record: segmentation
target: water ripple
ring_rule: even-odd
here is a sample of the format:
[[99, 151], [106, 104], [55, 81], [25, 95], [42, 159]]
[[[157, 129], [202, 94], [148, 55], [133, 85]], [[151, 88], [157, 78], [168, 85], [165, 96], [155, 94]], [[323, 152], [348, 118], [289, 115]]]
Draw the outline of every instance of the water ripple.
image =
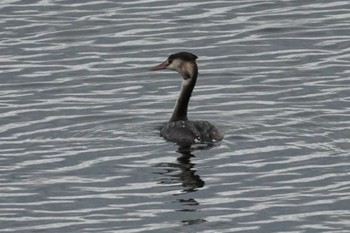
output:
[[[199, 2], [142, 0], [132, 1], [80, 1], [4, 0], [0, 6], [0, 72], [2, 81], [0, 86], [1, 204], [0, 224], [2, 232], [172, 232], [324, 232], [341, 233], [349, 231], [350, 212], [348, 207], [349, 185], [348, 159], [350, 130], [348, 117], [349, 113], [349, 2], [340, 0], [311, 2], [299, 1], [264, 1], [260, 0]], [[188, 151], [166, 142], [159, 135], [159, 130], [170, 114], [179, 90], [180, 81], [177, 74], [166, 72], [150, 73], [147, 68], [165, 59], [170, 53], [185, 50], [195, 53], [199, 58], [200, 76], [190, 104], [190, 119], [212, 120], [225, 134], [224, 140], [215, 147], [197, 146]]]

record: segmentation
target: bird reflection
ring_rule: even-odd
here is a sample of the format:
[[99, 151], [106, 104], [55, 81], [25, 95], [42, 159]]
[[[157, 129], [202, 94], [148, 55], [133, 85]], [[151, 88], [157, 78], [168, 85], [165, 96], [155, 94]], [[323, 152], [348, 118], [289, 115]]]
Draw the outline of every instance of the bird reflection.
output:
[[197, 190], [195, 189], [201, 188], [205, 185], [204, 181], [200, 178], [200, 176], [195, 174], [196, 170], [193, 169], [194, 165], [191, 161], [191, 158], [194, 157], [193, 153], [191, 152], [190, 147], [180, 147], [178, 151], [181, 155], [177, 160], [179, 163], [179, 167], [181, 170], [180, 175], [179, 173], [179, 178], [182, 183], [182, 186], [186, 189], [183, 191], [190, 192]]
[[[177, 163], [163, 163], [159, 165], [165, 170], [159, 174], [163, 175], [161, 183], [168, 184], [177, 184], [181, 183], [182, 188], [183, 186], [182, 192], [173, 195], [175, 196], [179, 196], [183, 195], [183, 197], [176, 200], [177, 202], [181, 204], [181, 208], [176, 210], [182, 212], [195, 212], [198, 210], [200, 203], [192, 197], [183, 198], [188, 195], [184, 195], [196, 191], [201, 188], [204, 187], [205, 183], [200, 176], [195, 173], [198, 172], [194, 169], [195, 165], [191, 160], [194, 156], [193, 152], [197, 150], [209, 149], [212, 146], [199, 146], [195, 147], [191, 146], [180, 146], [177, 151], [180, 155], [177, 159]], [[201, 218], [192, 218], [197, 215], [191, 215], [187, 220], [187, 218], [181, 221], [183, 224], [188, 225], [199, 224], [207, 221]]]
[[163, 175], [161, 183], [173, 184], [181, 182], [182, 187], [184, 187], [183, 192], [187, 192], [186, 193], [195, 191], [199, 188], [201, 188], [205, 185], [204, 181], [200, 177], [200, 176], [195, 174], [197, 170], [193, 169], [195, 164], [192, 163], [190, 159], [194, 157], [190, 147], [179, 147], [177, 151], [181, 156], [177, 158], [177, 163], [165, 163], [161, 164], [162, 167], [166, 167], [164, 172], [162, 172]]

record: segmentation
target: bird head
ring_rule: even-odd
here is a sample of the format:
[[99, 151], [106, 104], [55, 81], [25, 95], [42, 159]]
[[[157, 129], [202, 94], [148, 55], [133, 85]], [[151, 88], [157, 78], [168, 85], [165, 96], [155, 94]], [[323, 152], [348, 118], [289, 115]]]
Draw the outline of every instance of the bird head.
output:
[[178, 52], [180, 53], [171, 54], [165, 61], [158, 65], [149, 69], [154, 71], [156, 70], [160, 70], [167, 69], [176, 71], [181, 74], [184, 79], [188, 79], [194, 77], [195, 73], [196, 71], [197, 73], [197, 66], [196, 62], [197, 56], [191, 53], [187, 52]]

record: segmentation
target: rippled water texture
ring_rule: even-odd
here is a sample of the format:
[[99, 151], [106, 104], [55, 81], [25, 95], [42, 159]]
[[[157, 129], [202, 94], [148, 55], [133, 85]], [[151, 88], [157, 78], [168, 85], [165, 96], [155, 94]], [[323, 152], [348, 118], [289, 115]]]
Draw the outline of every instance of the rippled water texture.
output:
[[[98, 232], [102, 233], [173, 232], [229, 233], [236, 232], [289, 232], [294, 233], [313, 232], [350, 233], [350, 164], [349, 159], [350, 117], [350, 52], [350, 1], [254, 0], [235, 1], [103, 0], [90, 1], [76, 0], [3, 0], [0, 4], [0, 152], [0, 232]], [[170, 54], [179, 51], [190, 51], [199, 57], [200, 75], [190, 105], [190, 119], [209, 120], [224, 132], [226, 138], [216, 147], [198, 147], [186, 150], [164, 141], [159, 135], [159, 130], [169, 117], [179, 90], [180, 78], [173, 72], [149, 72], [148, 68], [161, 62]]]

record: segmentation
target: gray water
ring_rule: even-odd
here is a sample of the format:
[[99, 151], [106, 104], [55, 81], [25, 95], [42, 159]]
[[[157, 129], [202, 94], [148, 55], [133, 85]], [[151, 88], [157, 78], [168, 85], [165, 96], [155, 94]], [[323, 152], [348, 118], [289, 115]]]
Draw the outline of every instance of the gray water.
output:
[[[288, 232], [292, 233], [313, 232], [350, 233], [350, 163], [349, 159], [350, 117], [350, 2], [322, 0], [244, 0], [239, 1], [99, 0], [90, 1], [76, 0], [2, 0], [0, 6], [0, 232], [97, 232], [101, 233], [174, 232], [228, 233], [235, 232]], [[170, 116], [181, 82], [178, 74], [166, 71], [150, 72], [148, 68], [162, 62], [170, 53], [186, 50], [197, 55], [200, 74], [190, 105], [189, 115], [192, 120], [209, 120], [225, 133], [225, 140], [213, 147], [198, 146], [185, 151], [159, 137], [159, 130]]]

